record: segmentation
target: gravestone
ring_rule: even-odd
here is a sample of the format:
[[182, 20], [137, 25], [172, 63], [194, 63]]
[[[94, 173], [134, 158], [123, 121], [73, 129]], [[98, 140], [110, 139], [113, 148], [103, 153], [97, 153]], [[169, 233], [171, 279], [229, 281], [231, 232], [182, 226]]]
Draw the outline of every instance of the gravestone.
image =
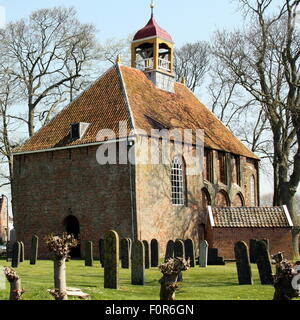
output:
[[[174, 247], [174, 257], [177, 258], [185, 258], [185, 253], [184, 242], [181, 240], [177, 239], [175, 242]], [[183, 278], [182, 273], [181, 271], [178, 275], [178, 282], [183, 282]]]
[[145, 269], [149, 269], [150, 267], [150, 252], [149, 243], [145, 240], [143, 240], [144, 247], [145, 257]]
[[165, 263], [168, 259], [173, 258], [174, 258], [174, 242], [175, 241], [172, 240], [168, 241], [166, 249], [165, 259]]
[[21, 249], [21, 245], [20, 242], [15, 242], [13, 246], [12, 255], [12, 260], [11, 267], [14, 268], [18, 268], [20, 260]]
[[268, 253], [270, 251], [269, 240], [270, 239], [262, 239], [263, 243], [264, 241], [267, 247]]
[[262, 285], [272, 285], [274, 281], [273, 280], [272, 270], [271, 261], [268, 250], [267, 245], [262, 239], [261, 241], [257, 241], [256, 245], [257, 263], [260, 279]]
[[200, 244], [199, 251], [200, 249], [199, 261], [199, 267], [204, 268], [206, 268], [208, 263], [208, 251], [209, 245], [207, 241], [206, 240], [202, 240], [201, 239]]
[[125, 269], [129, 269], [130, 267], [130, 242], [128, 238], [123, 238], [121, 241], [121, 246], [120, 250], [121, 254], [121, 267]]
[[216, 248], [208, 248], [208, 265], [225, 265], [225, 262], [223, 257], [219, 257], [218, 249]]
[[196, 264], [195, 259], [195, 254], [194, 243], [192, 239], [188, 239], [184, 241], [185, 255], [186, 260], [190, 259], [190, 267], [195, 267]]
[[105, 234], [104, 253], [104, 288], [115, 289], [119, 289], [119, 237], [116, 231], [111, 230]]
[[31, 265], [35, 265], [37, 261], [38, 253], [38, 245], [39, 239], [35, 234], [32, 238], [31, 243], [31, 250], [30, 263]]
[[144, 272], [145, 274], [145, 257], [144, 246], [143, 242], [142, 242], [138, 240], [134, 241], [132, 245], [132, 249], [131, 258], [132, 258], [131, 263], [131, 281], [132, 285], [144, 285], [145, 281]]
[[129, 259], [131, 262], [131, 254], [132, 246], [132, 242], [131, 238], [125, 238], [128, 240], [129, 248]]
[[19, 242], [20, 244], [20, 262], [24, 262], [25, 258], [24, 245], [24, 243], [23, 242]]
[[105, 244], [104, 239], [100, 239], [98, 243], [99, 256], [99, 260], [102, 268], [104, 268], [104, 249], [105, 245], [103, 244]]
[[152, 239], [151, 242], [151, 267], [158, 267], [159, 265], [159, 245], [157, 240], [156, 239]]
[[250, 255], [250, 263], [256, 263], [256, 244], [258, 240], [256, 239], [251, 239], [250, 242], [250, 249], [249, 247]]
[[93, 243], [90, 241], [86, 241], [85, 244], [85, 266], [89, 266], [92, 267], [93, 265]]
[[253, 285], [253, 281], [252, 276], [250, 261], [247, 244], [245, 242], [241, 241], [236, 243], [234, 248], [236, 263], [237, 270], [238, 276], [238, 280], [240, 285]]

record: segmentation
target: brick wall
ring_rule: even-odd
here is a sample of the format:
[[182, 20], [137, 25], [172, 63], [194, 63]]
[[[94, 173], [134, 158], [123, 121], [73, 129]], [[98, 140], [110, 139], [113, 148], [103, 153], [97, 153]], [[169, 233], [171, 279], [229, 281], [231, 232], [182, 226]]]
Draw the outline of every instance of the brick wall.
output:
[[123, 237], [132, 237], [132, 221], [129, 165], [99, 165], [96, 160], [96, 153], [97, 147], [85, 147], [73, 149], [16, 156], [14, 162], [13, 208], [17, 240], [25, 242], [26, 256], [28, 256], [31, 238], [34, 233], [41, 238], [40, 243], [40, 257], [47, 257], [48, 252], [42, 239], [48, 233], [61, 233], [67, 230], [63, 222], [67, 216], [72, 215], [78, 219], [80, 224], [80, 236], [82, 241], [87, 240], [93, 241], [95, 245], [95, 253], [97, 254], [98, 241], [108, 229], [115, 229]]
[[[171, 164], [176, 151], [173, 144], [169, 157], [169, 162], [162, 165], [137, 164], [136, 166], [122, 165], [99, 165], [96, 160], [96, 153], [97, 147], [84, 147], [57, 151], [15, 156], [14, 163], [13, 208], [17, 239], [24, 242], [29, 249], [32, 235], [37, 234], [41, 239], [50, 232], [59, 233], [66, 231], [64, 223], [67, 216], [72, 215], [79, 219], [81, 241], [90, 240], [95, 244], [95, 256], [97, 256], [98, 239], [103, 237], [104, 232], [110, 229], [115, 229], [121, 237], [136, 237], [142, 240], [150, 241], [155, 237], [160, 243], [161, 255], [164, 255], [167, 240], [181, 238], [192, 238], [198, 248], [199, 236], [199, 226], [207, 223], [207, 212], [205, 194], [209, 194], [212, 206], [217, 205], [215, 198], [220, 191], [226, 192], [231, 205], [239, 205], [240, 201], [236, 198], [237, 194], [241, 194], [245, 204], [249, 206], [249, 180], [253, 174], [257, 179], [257, 169], [255, 163], [241, 157], [241, 167], [240, 186], [236, 182], [234, 163], [229, 155], [227, 155], [227, 186], [218, 181], [216, 161], [218, 152], [212, 151], [213, 158], [211, 182], [204, 180], [202, 173], [187, 175], [186, 183], [187, 189], [187, 201], [185, 206], [173, 206], [171, 199]], [[47, 257], [47, 251], [42, 240], [41, 245], [40, 256]], [[143, 149], [135, 150], [135, 157], [145, 156]], [[209, 240], [216, 236], [207, 229], [206, 233]], [[227, 234], [234, 239], [235, 231]], [[186, 162], [189, 162], [188, 155], [184, 154]], [[222, 246], [221, 236], [218, 243]], [[160, 143], [160, 152], [162, 147]]]
[[290, 259], [292, 256], [292, 237], [290, 228], [213, 228], [211, 234], [210, 241], [210, 246], [219, 249], [219, 255], [227, 259], [234, 259], [234, 246], [236, 242], [241, 241], [245, 241], [249, 247], [250, 239], [269, 239], [270, 249], [270, 254], [275, 254], [281, 251], [285, 252], [285, 257]]

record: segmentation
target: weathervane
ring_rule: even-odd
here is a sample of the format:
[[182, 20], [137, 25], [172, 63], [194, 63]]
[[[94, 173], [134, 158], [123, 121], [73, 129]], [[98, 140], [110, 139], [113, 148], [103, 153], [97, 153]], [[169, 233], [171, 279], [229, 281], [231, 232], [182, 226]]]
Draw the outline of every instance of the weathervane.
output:
[[155, 1], [151, 0], [150, 9], [151, 7], [151, 14], [153, 17], [154, 11], [154, 2]]

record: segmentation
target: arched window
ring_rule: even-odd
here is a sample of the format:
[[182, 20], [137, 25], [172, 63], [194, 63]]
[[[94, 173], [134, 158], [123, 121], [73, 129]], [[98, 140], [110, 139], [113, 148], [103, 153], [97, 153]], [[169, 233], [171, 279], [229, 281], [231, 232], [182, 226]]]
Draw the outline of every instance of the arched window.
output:
[[218, 192], [215, 199], [215, 207], [220, 208], [225, 207], [229, 207], [230, 205], [230, 201], [227, 193], [223, 190], [222, 190]]
[[250, 196], [251, 206], [256, 206], [256, 196], [255, 179], [253, 175], [252, 175], [250, 179]]
[[233, 207], [243, 207], [244, 205], [244, 199], [241, 193], [238, 193], [235, 197], [233, 201]]
[[172, 203], [173, 205], [184, 206], [185, 204], [185, 169], [183, 159], [180, 157], [175, 157], [172, 164], [171, 180], [172, 186]]
[[207, 189], [205, 188], [203, 188], [202, 191], [202, 207], [205, 209], [207, 209], [207, 206], [211, 205], [211, 198], [209, 193]]

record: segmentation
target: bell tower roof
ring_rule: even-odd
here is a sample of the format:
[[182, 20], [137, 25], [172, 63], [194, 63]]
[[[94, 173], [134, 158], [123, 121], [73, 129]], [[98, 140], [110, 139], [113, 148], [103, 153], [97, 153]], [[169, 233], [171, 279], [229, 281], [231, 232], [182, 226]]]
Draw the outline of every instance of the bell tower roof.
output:
[[133, 41], [141, 40], [142, 39], [154, 37], [158, 37], [170, 42], [173, 42], [172, 38], [169, 33], [160, 27], [155, 20], [154, 17], [153, 12], [149, 21], [146, 26], [138, 31], [135, 35], [133, 39]]

